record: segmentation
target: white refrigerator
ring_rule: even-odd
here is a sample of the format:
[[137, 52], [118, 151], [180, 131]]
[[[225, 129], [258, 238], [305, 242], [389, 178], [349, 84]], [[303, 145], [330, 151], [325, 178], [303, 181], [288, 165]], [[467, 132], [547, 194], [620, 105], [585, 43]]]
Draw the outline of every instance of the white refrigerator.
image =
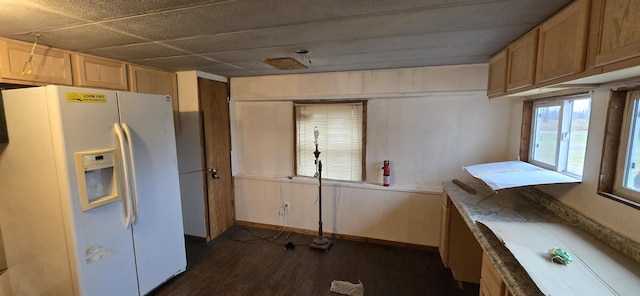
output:
[[186, 260], [171, 97], [165, 96], [59, 86], [46, 86], [3, 91], [9, 142], [0, 146], [0, 219], [8, 267], [3, 282], [8, 282], [13, 295], [143, 295], [186, 269]]

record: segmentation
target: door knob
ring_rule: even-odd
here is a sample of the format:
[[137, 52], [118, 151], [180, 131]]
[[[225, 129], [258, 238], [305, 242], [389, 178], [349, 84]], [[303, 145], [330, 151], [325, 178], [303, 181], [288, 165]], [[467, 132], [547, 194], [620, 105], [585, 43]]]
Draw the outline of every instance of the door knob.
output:
[[210, 173], [212, 178], [215, 179], [220, 179], [220, 177], [217, 173], [217, 169], [213, 169], [209, 168], [208, 171]]

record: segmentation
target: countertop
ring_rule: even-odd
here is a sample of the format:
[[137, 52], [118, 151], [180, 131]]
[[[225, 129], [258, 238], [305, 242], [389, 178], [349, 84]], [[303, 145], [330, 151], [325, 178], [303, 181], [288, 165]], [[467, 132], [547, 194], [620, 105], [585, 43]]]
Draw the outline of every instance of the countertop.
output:
[[562, 223], [586, 232], [608, 245], [615, 252], [619, 252], [634, 261], [640, 263], [640, 245], [584, 216], [551, 197], [532, 187], [506, 189], [496, 192], [480, 182], [471, 182], [466, 184], [478, 191], [475, 195], [470, 194], [453, 183], [445, 182], [444, 189], [487, 255], [503, 278], [512, 295], [544, 295], [525, 270], [512, 254], [488, 227], [475, 221], [528, 222]]

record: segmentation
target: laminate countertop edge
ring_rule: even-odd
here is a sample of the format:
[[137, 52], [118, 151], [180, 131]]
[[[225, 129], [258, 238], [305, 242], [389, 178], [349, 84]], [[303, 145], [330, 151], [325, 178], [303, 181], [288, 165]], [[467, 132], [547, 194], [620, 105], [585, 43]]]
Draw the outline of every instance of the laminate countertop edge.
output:
[[619, 234], [584, 216], [551, 197], [536, 189], [531, 187], [508, 189], [495, 192], [483, 184], [478, 182], [465, 183], [477, 191], [477, 195], [470, 194], [451, 182], [444, 182], [443, 187], [447, 194], [478, 242], [502, 277], [511, 294], [516, 296], [523, 295], [544, 295], [525, 270], [513, 255], [490, 229], [477, 221], [510, 221], [533, 222], [553, 222], [566, 224], [584, 231], [592, 235], [605, 243], [615, 250], [624, 254], [632, 260], [640, 263], [640, 245], [633, 241]]

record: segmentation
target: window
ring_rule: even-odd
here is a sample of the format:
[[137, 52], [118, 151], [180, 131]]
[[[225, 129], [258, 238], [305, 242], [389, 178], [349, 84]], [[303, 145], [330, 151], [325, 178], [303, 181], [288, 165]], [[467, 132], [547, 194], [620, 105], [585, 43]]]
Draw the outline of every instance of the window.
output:
[[295, 110], [296, 146], [296, 175], [314, 177], [317, 172], [314, 153], [315, 147], [314, 129], [319, 130], [318, 149], [321, 153], [319, 158], [322, 163], [322, 178], [352, 181], [361, 181], [365, 179], [364, 159], [365, 153], [365, 135], [366, 101], [352, 101], [348, 102], [335, 102], [297, 103], [293, 106]]
[[545, 100], [533, 102], [531, 125], [531, 138], [528, 157], [529, 162], [538, 166], [559, 172], [569, 176], [581, 179], [583, 171], [591, 107], [591, 98], [588, 94], [549, 100]]
[[615, 183], [613, 189], [613, 193], [626, 198], [634, 202], [640, 202], [640, 122], [638, 119], [640, 116], [640, 91], [628, 92], [626, 99], [622, 123], [619, 148], [615, 174]]

